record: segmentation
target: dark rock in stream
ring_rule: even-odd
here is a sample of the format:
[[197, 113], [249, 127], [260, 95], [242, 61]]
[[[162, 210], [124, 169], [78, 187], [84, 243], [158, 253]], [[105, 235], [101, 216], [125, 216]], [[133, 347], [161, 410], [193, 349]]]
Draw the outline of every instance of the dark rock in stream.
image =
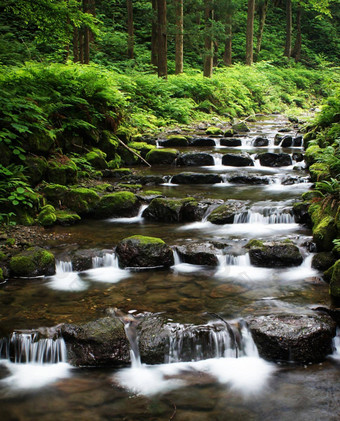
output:
[[291, 243], [285, 243], [269, 243], [255, 244], [250, 248], [249, 253], [251, 263], [255, 266], [262, 267], [277, 268], [284, 267], [288, 267], [299, 266], [303, 262], [303, 258], [299, 249], [297, 246]]
[[182, 172], [184, 173], [177, 174], [172, 177], [171, 182], [175, 184], [213, 184], [220, 183], [223, 181], [220, 175], [216, 174], [195, 173], [189, 172]]
[[287, 135], [283, 137], [280, 145], [283, 149], [284, 148], [291, 147], [293, 144], [293, 137], [291, 135]]
[[227, 182], [238, 184], [253, 185], [268, 185], [270, 180], [269, 178], [265, 176], [251, 175], [243, 175], [239, 175], [230, 177]]
[[225, 203], [219, 206], [212, 211], [208, 217], [208, 221], [214, 224], [222, 225], [225, 224], [233, 224], [235, 215], [246, 211], [246, 202], [238, 201], [234, 200], [230, 200]]
[[297, 223], [303, 224], [309, 227], [312, 227], [312, 223], [310, 215], [308, 211], [309, 207], [310, 206], [308, 202], [298, 202], [293, 205], [293, 211], [295, 219]]
[[172, 250], [164, 241], [159, 238], [151, 237], [147, 237], [139, 235], [135, 235], [124, 239], [119, 242], [116, 248], [116, 253], [118, 257], [120, 267], [127, 268], [125, 267], [132, 268], [168, 268], [174, 264], [174, 259]]
[[290, 155], [289, 154], [281, 153], [272, 153], [266, 152], [268, 153], [259, 154], [258, 156], [261, 166], [276, 167], [287, 166], [292, 165], [292, 160]]
[[11, 275], [15, 277], [26, 277], [49, 276], [55, 274], [55, 258], [53, 254], [49, 251], [39, 247], [31, 247], [12, 257], [9, 263], [10, 271]]
[[336, 260], [337, 260], [335, 256], [332, 252], [321, 252], [314, 255], [312, 261], [312, 267], [320, 271], [325, 271], [335, 264]]
[[329, 315], [301, 315], [284, 314], [280, 315], [271, 315], [247, 318], [247, 321], [254, 340], [258, 348], [260, 356], [268, 360], [275, 361], [285, 361], [303, 363], [316, 362], [323, 361], [332, 351], [332, 339], [335, 335], [336, 331], [336, 325]]
[[254, 163], [252, 159], [249, 154], [245, 153], [241, 153], [243, 154], [227, 154], [223, 155], [222, 160], [222, 165], [239, 167], [246, 166], [254, 166]]
[[293, 146], [296, 147], [301, 147], [303, 143], [303, 136], [301, 135], [297, 136], [293, 139]]
[[265, 147], [269, 145], [269, 140], [267, 138], [261, 137], [256, 137], [253, 142], [253, 146], [256, 147]]
[[210, 166], [214, 165], [214, 157], [209, 154], [205, 153], [201, 152], [203, 153], [190, 153], [184, 154], [178, 157], [176, 161], [176, 165], [179, 166]]
[[211, 138], [198, 137], [192, 139], [189, 144], [192, 146], [215, 146], [216, 144], [215, 140]]
[[195, 199], [190, 197], [188, 198], [180, 199], [158, 198], [153, 199], [148, 207], [144, 211], [142, 215], [144, 219], [162, 222], [189, 222], [201, 220], [208, 205], [198, 203]]
[[220, 145], [228, 147], [237, 147], [242, 145], [242, 143], [241, 139], [237, 138], [221, 138], [220, 141]]
[[211, 245], [206, 243], [201, 244], [192, 244], [180, 246], [176, 246], [175, 248], [183, 262], [191, 264], [199, 265], [218, 266], [217, 250]]

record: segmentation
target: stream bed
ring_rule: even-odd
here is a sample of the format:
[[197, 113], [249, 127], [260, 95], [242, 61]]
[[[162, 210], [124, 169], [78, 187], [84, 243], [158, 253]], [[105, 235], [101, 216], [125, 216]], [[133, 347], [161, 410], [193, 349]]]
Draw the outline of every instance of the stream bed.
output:
[[[145, 175], [164, 176], [164, 183], [143, 190], [157, 190], [168, 197], [183, 198], [190, 195], [201, 199], [224, 200], [231, 199], [247, 201], [248, 210], [231, 224], [214, 225], [203, 217], [201, 221], [186, 223], [163, 223], [147, 221], [141, 216], [146, 204], [135, 218], [87, 220], [76, 226], [51, 228], [51, 232], [67, 234], [62, 244], [52, 240], [48, 245], [57, 257], [56, 276], [31, 279], [11, 279], [0, 286], [0, 337], [21, 330], [55, 326], [60, 323], [86, 323], [102, 317], [106, 309], [116, 307], [127, 313], [142, 312], [160, 313], [174, 324], [206, 324], [207, 314], [215, 314], [234, 325], [248, 316], [285, 313], [304, 314], [317, 306], [330, 306], [328, 285], [320, 279], [320, 273], [311, 267], [313, 253], [311, 230], [296, 223], [291, 210], [293, 205], [311, 185], [302, 161], [293, 159], [303, 151], [301, 147], [282, 148], [274, 145], [274, 136], [289, 123], [281, 116], [270, 116], [249, 124], [251, 131], [241, 138], [242, 144], [237, 147], [222, 147], [217, 137], [214, 147], [190, 147], [190, 152], [206, 152], [214, 157], [214, 165], [201, 167], [156, 166], [140, 171]], [[111, 368], [71, 367], [62, 343], [43, 343], [43, 350], [32, 343], [32, 338], [24, 335], [15, 338], [25, 359], [13, 362], [5, 357], [5, 341], [0, 343], [0, 420], [8, 420], [168, 420], [198, 421], [225, 420], [339, 420], [340, 386], [339, 382], [340, 354], [339, 336], [334, 341], [334, 353], [320, 364], [270, 363], [260, 357], [247, 330], [242, 332], [243, 349], [239, 359], [229, 353], [225, 338], [215, 337], [216, 358], [201, 359], [197, 346], [190, 360], [182, 361], [179, 355], [180, 346], [178, 341], [164, 364], [149, 366], [139, 362], [129, 368], [115, 369]], [[120, 268], [113, 249], [122, 238], [137, 234], [162, 238], [171, 247], [196, 243], [219, 244], [218, 266], [201, 266], [183, 262], [175, 252], [175, 264], [168, 270], [133, 271]], [[304, 262], [298, 267], [265, 268], [252, 266], [244, 246], [251, 239], [274, 241], [290, 239], [298, 246]], [[185, 171], [220, 175], [223, 182], [212, 184], [174, 184], [172, 177]], [[277, 168], [261, 166], [256, 158], [258, 152], [284, 152], [293, 156], [292, 165]], [[70, 255], [80, 249], [98, 249], [91, 269], [81, 272], [73, 271]], [[256, 165], [238, 168], [221, 165], [221, 154], [248, 152]], [[227, 180], [240, 174], [267, 177], [269, 183], [258, 185], [237, 184]], [[269, 146], [257, 148], [251, 142], [258, 136], [269, 138]], [[189, 148], [178, 148], [182, 153], [189, 152]], [[296, 136], [295, 129], [287, 133]], [[225, 352], [217, 351], [223, 345]]]

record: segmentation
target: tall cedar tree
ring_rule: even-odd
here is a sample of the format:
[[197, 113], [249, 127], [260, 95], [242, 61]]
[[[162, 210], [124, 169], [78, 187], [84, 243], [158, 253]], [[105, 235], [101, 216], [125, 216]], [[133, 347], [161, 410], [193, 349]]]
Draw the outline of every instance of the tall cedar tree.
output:
[[132, 0], [126, 0], [127, 6], [127, 19], [128, 39], [128, 50], [127, 48], [128, 54], [128, 58], [133, 60], [134, 56], [134, 30], [133, 9], [133, 5]]
[[255, 8], [255, 0], [248, 0], [247, 24], [246, 35], [246, 65], [252, 65], [253, 63], [253, 32]]
[[151, 37], [151, 64], [156, 67], [158, 66], [158, 23], [157, 25], [158, 19], [157, 4], [157, 0], [152, 0], [152, 16]]
[[263, 35], [266, 18], [268, 6], [268, 0], [262, 0], [257, 4], [258, 8], [258, 12], [259, 22], [258, 28], [257, 39], [255, 54], [255, 61], [257, 61], [258, 56], [261, 50], [262, 42]]
[[175, 73], [178, 74], [183, 73], [183, 0], [175, 0], [176, 14], [176, 27], [175, 50]]
[[285, 46], [284, 55], [289, 58], [291, 57], [291, 53], [292, 33], [292, 4], [291, 0], [286, 0], [286, 39]]
[[212, 21], [214, 13], [212, 0], [205, 0], [205, 27], [204, 50], [204, 68], [203, 75], [210, 78], [212, 76], [213, 68], [213, 42], [211, 33], [212, 31]]
[[158, 76], [167, 79], [167, 15], [166, 0], [157, 0], [157, 17], [158, 15], [157, 24], [158, 46]]

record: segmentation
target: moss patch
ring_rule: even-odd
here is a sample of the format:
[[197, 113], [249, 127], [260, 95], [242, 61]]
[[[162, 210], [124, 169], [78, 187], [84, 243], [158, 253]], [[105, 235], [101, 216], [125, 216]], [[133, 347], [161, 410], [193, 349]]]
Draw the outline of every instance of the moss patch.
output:
[[169, 149], [165, 148], [163, 149], [154, 149], [149, 152], [146, 156], [146, 160], [151, 164], [165, 165], [172, 164], [176, 158], [178, 154], [178, 151], [174, 149]]
[[67, 226], [72, 225], [80, 221], [82, 219], [81, 218], [78, 214], [74, 212], [70, 212], [59, 210], [55, 212], [56, 218], [56, 223], [61, 224], [59, 225]]
[[212, 127], [208, 127], [205, 132], [208, 135], [216, 136], [217, 135], [221, 135], [223, 134], [223, 130], [220, 128], [219, 127], [211, 126]]
[[102, 196], [96, 207], [95, 215], [101, 217], [117, 217], [122, 216], [127, 217], [136, 216], [138, 212], [139, 208], [138, 203], [138, 198], [131, 192], [125, 191], [118, 192], [109, 194]]
[[332, 274], [330, 284], [330, 293], [333, 297], [340, 298], [340, 260], [338, 260], [332, 267]]
[[48, 161], [47, 175], [47, 179], [50, 183], [61, 184], [61, 185], [74, 184], [77, 180], [77, 167], [75, 163], [71, 160], [65, 156], [60, 156], [52, 160]]
[[50, 226], [54, 224], [56, 222], [57, 218], [55, 212], [55, 208], [51, 205], [47, 205], [45, 206], [44, 206], [38, 216], [38, 221], [40, 225], [45, 226]]
[[84, 214], [91, 213], [99, 202], [100, 199], [98, 194], [94, 190], [86, 188], [81, 187], [79, 188], [74, 188], [70, 189], [65, 197], [64, 204], [70, 209], [80, 214]]
[[135, 236], [131, 236], [123, 240], [136, 240], [141, 244], [165, 244], [165, 243], [162, 239], [155, 237], [151, 237], [139, 235], [133, 235]]
[[39, 247], [32, 247], [21, 253], [11, 258], [10, 263], [10, 269], [13, 276], [26, 277], [31, 277], [43, 275], [52, 275], [54, 272], [55, 262], [55, 258], [53, 254], [46, 250]]
[[337, 232], [334, 218], [330, 216], [324, 216], [321, 220], [317, 225], [313, 227], [313, 239], [317, 246], [318, 250], [330, 251], [333, 247], [333, 239], [336, 239]]

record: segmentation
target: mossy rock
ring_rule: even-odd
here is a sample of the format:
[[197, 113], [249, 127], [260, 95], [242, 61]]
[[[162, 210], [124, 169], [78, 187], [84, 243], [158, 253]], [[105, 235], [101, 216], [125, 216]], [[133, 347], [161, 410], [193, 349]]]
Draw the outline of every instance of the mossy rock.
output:
[[110, 191], [113, 187], [110, 183], [100, 183], [102, 184], [97, 184], [91, 188], [97, 192], [101, 193]]
[[80, 187], [78, 188], [73, 188], [69, 189], [69, 190], [65, 196], [64, 203], [68, 208], [75, 212], [80, 214], [80, 215], [92, 213], [99, 202], [100, 198], [98, 194], [92, 189]]
[[122, 126], [120, 126], [117, 130], [115, 135], [125, 143], [129, 142], [132, 136], [137, 133], [136, 132], [135, 129], [129, 128]]
[[151, 164], [162, 165], [169, 165], [173, 164], [178, 154], [178, 151], [174, 149], [169, 149], [163, 148], [165, 149], [154, 149], [149, 152], [146, 156], [146, 160]]
[[313, 163], [309, 168], [310, 176], [312, 181], [314, 182], [319, 181], [326, 180], [330, 178], [330, 174], [329, 169], [327, 165], [323, 163]]
[[119, 265], [122, 267], [132, 267], [149, 268], [160, 267], [167, 268], [174, 264], [174, 259], [172, 250], [166, 244], [162, 239], [154, 237], [148, 237], [139, 235], [135, 235], [124, 239], [117, 244], [116, 251], [119, 261]]
[[120, 189], [122, 189], [130, 191], [137, 191], [143, 188], [141, 184], [132, 184], [120, 183], [116, 186]]
[[231, 128], [227, 129], [224, 133], [224, 136], [227, 137], [233, 137], [234, 135], [234, 130]]
[[312, 259], [312, 267], [316, 269], [321, 271], [325, 271], [329, 269], [335, 263], [336, 259], [332, 252], [321, 252], [316, 254], [315, 254]]
[[157, 198], [153, 199], [148, 207], [143, 211], [143, 217], [150, 220], [161, 222], [177, 222], [192, 221], [199, 220], [201, 216], [199, 212], [198, 206], [198, 202], [194, 198], [190, 197], [189, 198], [179, 199]]
[[234, 221], [235, 215], [245, 211], [245, 202], [242, 202], [234, 200], [231, 200], [219, 206], [212, 211], [208, 217], [208, 221], [214, 224], [220, 225], [227, 224], [232, 224]]
[[108, 168], [108, 165], [106, 161], [106, 153], [97, 148], [92, 148], [92, 150], [86, 154], [86, 160], [95, 168], [101, 170]]
[[6, 167], [11, 163], [13, 154], [9, 147], [3, 142], [0, 142], [0, 164]]
[[145, 142], [139, 142], [133, 141], [135, 142], [129, 142], [128, 145], [131, 148], [135, 150], [144, 158], [146, 157], [147, 153], [151, 150], [155, 149], [156, 147]]
[[3, 270], [4, 269], [0, 268], [0, 282], [3, 282], [4, 280], [4, 275]]
[[316, 162], [316, 158], [322, 154], [322, 149], [317, 145], [312, 145], [307, 148], [307, 149], [304, 156], [307, 164], [309, 166]]
[[132, 152], [137, 152], [138, 154], [138, 151], [135, 151], [132, 147], [130, 152], [127, 148], [126, 148], [122, 146], [119, 146], [118, 151], [119, 156], [120, 154], [122, 166], [123, 165], [127, 165], [129, 166], [136, 165], [138, 162], [139, 158]]
[[120, 165], [121, 165], [122, 159], [120, 155], [119, 154], [115, 154], [113, 159], [110, 160], [107, 164], [109, 169], [116, 170], [114, 169], [119, 169]]
[[223, 135], [223, 130], [221, 128], [213, 126], [211, 126], [206, 129], [205, 133], [208, 135], [214, 136]]
[[260, 248], [264, 247], [264, 243], [262, 241], [255, 239], [253, 239], [249, 241], [244, 247], [249, 249], [254, 248]]
[[340, 260], [338, 260], [332, 267], [332, 274], [330, 282], [330, 295], [334, 297], [339, 299], [340, 297]]
[[73, 225], [81, 220], [81, 217], [77, 214], [78, 213], [61, 210], [57, 210], [55, 213], [56, 217], [56, 223], [63, 226], [68, 226]]
[[258, 267], [266, 267], [273, 268], [288, 267], [299, 266], [303, 262], [303, 258], [300, 251], [298, 247], [292, 243], [276, 242], [271, 243], [263, 243], [258, 247], [254, 245], [250, 248], [249, 253], [251, 264]]
[[31, 226], [35, 224], [35, 220], [33, 216], [30, 213], [24, 209], [18, 209], [16, 212], [16, 217], [15, 215], [14, 219], [18, 225], [19, 224], [26, 226]]
[[322, 193], [320, 191], [316, 190], [311, 190], [302, 194], [302, 199], [305, 201], [311, 201], [315, 198], [319, 198], [322, 197]]
[[248, 126], [247, 126], [245, 122], [240, 122], [232, 125], [232, 129], [236, 132], [240, 132], [242, 133], [249, 132], [250, 130]]
[[317, 225], [314, 225], [313, 230], [313, 240], [316, 244], [319, 251], [328, 251], [332, 250], [333, 246], [333, 241], [337, 235], [337, 231], [334, 218], [331, 216], [324, 216]]
[[132, 175], [132, 173], [131, 169], [127, 168], [117, 168], [112, 171], [112, 177], [117, 179], [126, 178]]
[[117, 137], [110, 132], [108, 131], [103, 131], [101, 135], [101, 138], [98, 144], [99, 149], [105, 153], [106, 154], [106, 158], [104, 159], [110, 160], [114, 160], [119, 146], [119, 141]]
[[55, 205], [62, 204], [67, 193], [69, 189], [66, 186], [58, 184], [48, 184], [44, 186], [42, 190], [43, 194], [49, 202]]
[[38, 216], [38, 220], [39, 224], [46, 227], [47, 226], [51, 226], [56, 222], [57, 218], [55, 212], [55, 208], [51, 205], [47, 205], [42, 208], [42, 209]]
[[303, 136], [303, 140], [304, 148], [307, 149], [310, 141], [316, 139], [316, 134], [315, 130], [313, 130], [308, 132]]
[[47, 180], [51, 183], [65, 185], [72, 184], [76, 183], [77, 179], [77, 167], [75, 163], [71, 160], [65, 156], [64, 156], [48, 161], [47, 176]]
[[44, 132], [40, 131], [35, 133], [30, 134], [23, 144], [23, 147], [33, 154], [41, 155], [45, 155], [53, 149], [55, 141], [54, 137], [48, 132]]
[[24, 174], [28, 177], [30, 184], [34, 186], [41, 182], [45, 177], [47, 171], [48, 163], [45, 157], [37, 156], [30, 155], [26, 158], [25, 163], [25, 169]]
[[54, 255], [50, 252], [42, 248], [38, 247], [32, 247], [12, 257], [10, 261], [10, 268], [12, 276], [25, 277], [34, 277], [44, 275], [46, 276], [55, 274], [55, 259]]
[[103, 218], [110, 217], [132, 217], [137, 215], [139, 210], [139, 201], [136, 195], [131, 192], [127, 191], [122, 191], [109, 194], [102, 196], [97, 204], [95, 211], [95, 217]]

